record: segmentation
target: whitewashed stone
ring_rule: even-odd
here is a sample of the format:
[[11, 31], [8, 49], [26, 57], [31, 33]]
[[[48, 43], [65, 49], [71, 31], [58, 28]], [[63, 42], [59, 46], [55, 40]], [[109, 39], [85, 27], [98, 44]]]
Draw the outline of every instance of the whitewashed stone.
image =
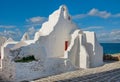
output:
[[[81, 30], [72, 22], [71, 17], [68, 12], [67, 8], [65, 5], [61, 5], [59, 9], [54, 12], [49, 16], [48, 21], [42, 24], [42, 26], [39, 31], [35, 33], [34, 40], [29, 40], [29, 37], [27, 33], [24, 34], [23, 37], [20, 42], [12, 41], [11, 40], [7, 42], [2, 46], [1, 51], [1, 58], [2, 56], [1, 64], [2, 68], [0, 69], [4, 69], [3, 75], [9, 80], [9, 79], [15, 81], [30, 80], [38, 78], [43, 77], [54, 74], [56, 74], [69, 71], [74, 70], [78, 68], [87, 68], [99, 66], [103, 64], [103, 50], [96, 38], [96, 36], [94, 32], [87, 31], [83, 31]], [[35, 58], [35, 60], [30, 62], [16, 62], [14, 61], [16, 57], [20, 57], [22, 59], [23, 57], [27, 57], [29, 56], [34, 56]], [[66, 46], [66, 50], [65, 48]]]

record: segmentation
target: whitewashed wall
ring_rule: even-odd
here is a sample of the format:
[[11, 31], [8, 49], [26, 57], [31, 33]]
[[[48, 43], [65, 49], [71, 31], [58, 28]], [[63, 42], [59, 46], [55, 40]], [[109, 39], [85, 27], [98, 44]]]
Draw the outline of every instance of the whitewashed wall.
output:
[[[1, 51], [1, 67], [2, 65], [1, 69], [3, 70], [3, 75], [6, 79], [14, 81], [29, 80], [51, 75], [60, 73], [76, 69], [77, 68], [86, 68], [99, 66], [103, 64], [103, 50], [97, 40], [94, 32], [84, 31], [82, 31], [79, 29], [77, 27], [74, 23], [72, 23], [70, 16], [66, 7], [64, 6], [62, 6], [52, 14], [49, 16], [49, 20], [43, 24], [41, 29], [35, 34], [34, 40], [26, 40], [26, 36], [28, 35], [23, 36], [24, 38], [25, 39], [19, 42], [12, 41], [14, 42], [8, 42], [3, 45]], [[16, 54], [17, 52], [17, 48], [19, 52], [19, 48], [20, 50], [20, 51], [18, 55], [21, 57], [25, 57], [31, 55], [33, 55], [37, 61], [34, 61], [26, 63], [17, 63], [12, 60]], [[69, 41], [68, 42], [69, 45], [67, 50], [65, 52], [65, 41]], [[14, 50], [15, 51], [14, 55], [11, 51], [10, 53], [10, 50]]]

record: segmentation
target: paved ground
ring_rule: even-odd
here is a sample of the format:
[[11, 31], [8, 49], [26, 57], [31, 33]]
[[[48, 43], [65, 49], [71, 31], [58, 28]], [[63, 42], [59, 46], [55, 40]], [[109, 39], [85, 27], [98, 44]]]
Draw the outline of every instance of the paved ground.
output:
[[34, 81], [32, 82], [120, 82], [120, 62], [108, 62], [106, 63], [102, 66], [96, 68], [92, 68], [84, 70], [78, 70], [74, 71], [61, 74], [47, 77], [46, 78], [42, 78]]

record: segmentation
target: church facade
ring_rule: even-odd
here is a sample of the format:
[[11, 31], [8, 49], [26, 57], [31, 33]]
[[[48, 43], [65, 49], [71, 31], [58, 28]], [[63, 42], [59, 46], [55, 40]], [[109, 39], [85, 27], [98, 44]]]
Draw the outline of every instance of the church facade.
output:
[[[69, 71], [81, 68], [87, 69], [88, 68], [95, 67], [103, 65], [103, 49], [102, 47], [97, 40], [96, 35], [94, 32], [86, 31], [81, 30], [77, 25], [72, 22], [72, 19], [68, 12], [67, 8], [65, 5], [61, 5], [59, 9], [55, 11], [49, 16], [48, 21], [42, 24], [42, 26], [38, 32], [36, 32], [33, 40], [29, 40], [29, 37], [27, 33], [25, 33], [21, 41], [17, 42], [11, 39], [9, 39], [3, 44], [5, 45], [1, 45], [1, 71], [4, 76], [4, 78], [6, 78], [9, 80], [13, 81], [30, 80], [50, 75]], [[30, 62], [16, 62], [16, 60], [21, 60], [22, 58], [29, 57], [29, 56], [33, 56], [35, 60]]]

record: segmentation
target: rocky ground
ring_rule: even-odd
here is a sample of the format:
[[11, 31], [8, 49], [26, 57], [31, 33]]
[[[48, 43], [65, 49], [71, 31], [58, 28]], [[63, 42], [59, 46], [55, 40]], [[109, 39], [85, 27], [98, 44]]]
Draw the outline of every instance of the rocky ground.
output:
[[51, 76], [44, 78], [42, 78], [31, 82], [120, 82], [120, 62], [107, 62], [109, 61], [105, 62], [103, 66], [98, 67], [94, 68], [78, 70], [70, 72], [64, 73], [57, 75]]

